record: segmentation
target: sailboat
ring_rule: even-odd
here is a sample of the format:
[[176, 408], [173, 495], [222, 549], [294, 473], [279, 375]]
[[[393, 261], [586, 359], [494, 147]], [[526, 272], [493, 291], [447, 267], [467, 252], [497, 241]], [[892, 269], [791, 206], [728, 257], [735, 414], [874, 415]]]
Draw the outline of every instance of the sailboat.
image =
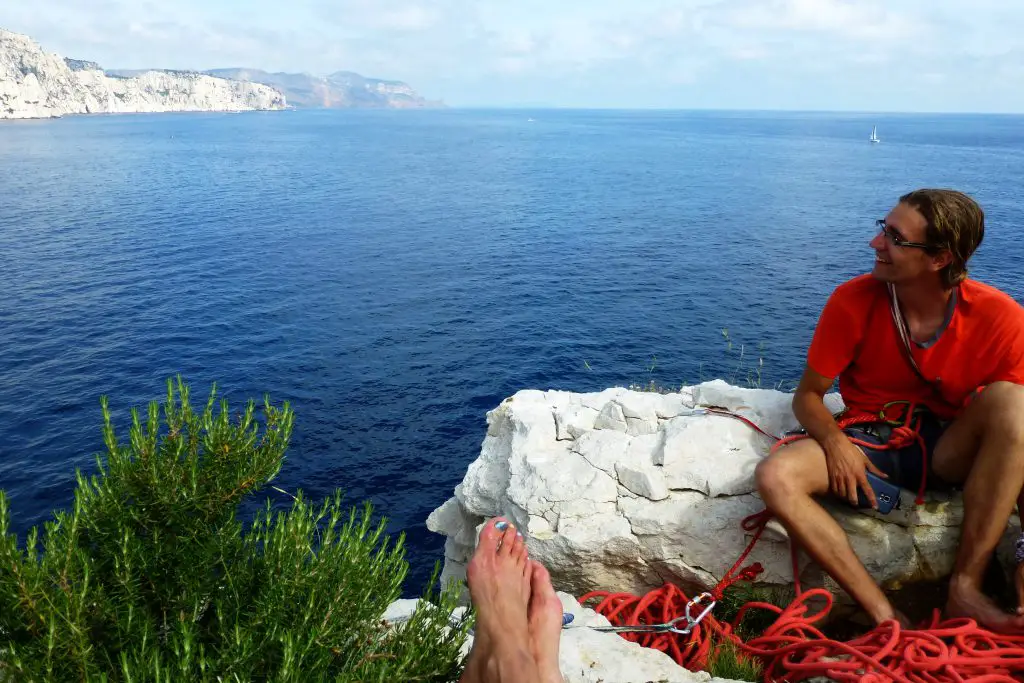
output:
[[876, 126], [873, 126], [870, 138], [869, 137], [870, 142], [875, 143], [881, 142], [877, 135], [877, 131]]

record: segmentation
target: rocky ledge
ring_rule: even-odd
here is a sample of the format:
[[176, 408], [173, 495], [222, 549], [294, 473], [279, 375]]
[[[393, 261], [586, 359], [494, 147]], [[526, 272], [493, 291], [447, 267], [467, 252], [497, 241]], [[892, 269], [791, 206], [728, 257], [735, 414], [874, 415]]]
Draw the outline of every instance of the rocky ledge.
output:
[[[792, 395], [773, 390], [743, 389], [715, 380], [665, 395], [617, 388], [587, 395], [557, 391], [520, 391], [489, 413], [481, 453], [447, 502], [429, 515], [428, 528], [447, 537], [442, 581], [462, 580], [481, 525], [492, 516], [505, 516], [527, 532], [530, 554], [548, 566], [557, 589], [577, 598], [594, 589], [643, 593], [671, 581], [691, 595], [716, 585], [751, 540], [740, 521], [765, 507], [755, 491], [754, 470], [774, 442], [737, 419], [700, 411], [702, 407], [722, 407], [746, 417], [776, 436], [799, 426], [790, 408]], [[885, 515], [829, 504], [829, 510], [849, 535], [855, 551], [881, 586], [893, 592], [945, 578], [952, 570], [963, 510], [958, 496], [930, 496], [923, 506], [914, 506], [914, 492], [904, 491], [902, 509]], [[761, 586], [792, 587], [793, 576], [788, 539], [782, 527], [773, 522], [749, 559], [762, 564]], [[806, 556], [801, 558], [801, 580], [804, 586], [824, 586], [849, 606], [851, 600]], [[997, 555], [1008, 567], [1019, 522], [1013, 519]], [[843, 407], [839, 394], [829, 394], [826, 402], [833, 412]]]
[[96, 64], [77, 60], [66, 60], [55, 54], [46, 53], [29, 37], [0, 29], [0, 119], [25, 118], [46, 118], [74, 114], [192, 111], [231, 111], [283, 109], [286, 104], [284, 95], [269, 86], [192, 73], [147, 72], [131, 78], [108, 77]]

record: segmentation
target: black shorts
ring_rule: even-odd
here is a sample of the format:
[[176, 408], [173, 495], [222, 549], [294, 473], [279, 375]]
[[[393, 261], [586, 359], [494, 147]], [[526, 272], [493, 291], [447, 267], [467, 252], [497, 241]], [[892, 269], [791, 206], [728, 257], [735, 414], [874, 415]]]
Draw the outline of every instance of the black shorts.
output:
[[[932, 466], [932, 459], [937, 443], [950, 423], [941, 421], [933, 415], [927, 413], [922, 416], [920, 430], [927, 453], [927, 459], [922, 452], [920, 445], [916, 440], [910, 445], [897, 449], [876, 449], [865, 445], [857, 444], [875, 466], [888, 476], [887, 481], [916, 493], [920, 488], [923, 469], [927, 463], [926, 491], [949, 491], [955, 488], [952, 484], [943, 480], [935, 472]], [[892, 428], [884, 423], [869, 423], [849, 427], [843, 430], [847, 435], [869, 443], [882, 444], [886, 443]]]

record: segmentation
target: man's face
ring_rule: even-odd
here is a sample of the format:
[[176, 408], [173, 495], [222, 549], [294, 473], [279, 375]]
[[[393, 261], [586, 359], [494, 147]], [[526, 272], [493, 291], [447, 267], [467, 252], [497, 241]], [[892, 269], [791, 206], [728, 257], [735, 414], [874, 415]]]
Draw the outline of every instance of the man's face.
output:
[[927, 242], [926, 233], [927, 223], [924, 217], [913, 207], [901, 203], [892, 209], [884, 220], [884, 225], [869, 243], [876, 253], [876, 258], [872, 274], [875, 278], [887, 282], [896, 283], [912, 281], [938, 271], [941, 267], [934, 256], [918, 246], [901, 245], [900, 242], [910, 242], [919, 245]]

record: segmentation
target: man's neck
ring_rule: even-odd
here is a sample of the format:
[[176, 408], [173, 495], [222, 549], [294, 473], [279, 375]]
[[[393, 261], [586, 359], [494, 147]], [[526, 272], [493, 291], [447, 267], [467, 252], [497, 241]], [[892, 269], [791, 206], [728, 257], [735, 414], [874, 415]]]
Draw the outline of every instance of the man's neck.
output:
[[938, 280], [931, 281], [896, 284], [895, 289], [901, 312], [909, 322], [922, 322], [944, 319], [953, 290], [944, 288]]

